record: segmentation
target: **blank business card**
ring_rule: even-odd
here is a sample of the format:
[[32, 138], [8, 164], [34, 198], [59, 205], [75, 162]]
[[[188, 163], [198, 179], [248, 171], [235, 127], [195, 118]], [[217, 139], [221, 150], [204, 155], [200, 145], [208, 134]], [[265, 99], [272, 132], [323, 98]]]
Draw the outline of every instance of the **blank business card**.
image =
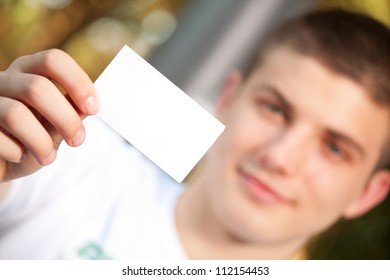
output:
[[140, 151], [178, 182], [183, 180], [224, 130], [224, 125], [199, 105], [142, 58], [127, 46], [124, 46], [95, 82], [95, 87], [100, 98], [101, 106], [98, 116]]

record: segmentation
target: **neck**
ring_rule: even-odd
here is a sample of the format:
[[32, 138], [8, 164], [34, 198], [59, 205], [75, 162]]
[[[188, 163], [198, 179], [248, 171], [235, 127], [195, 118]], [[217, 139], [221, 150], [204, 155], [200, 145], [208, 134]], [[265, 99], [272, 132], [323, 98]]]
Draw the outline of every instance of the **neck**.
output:
[[214, 214], [211, 204], [205, 192], [206, 187], [201, 180], [194, 180], [180, 197], [176, 206], [176, 222], [178, 233], [185, 251], [190, 259], [291, 259], [304, 244], [304, 240], [291, 242], [286, 242], [279, 244], [267, 244], [259, 242], [255, 243], [237, 238]]

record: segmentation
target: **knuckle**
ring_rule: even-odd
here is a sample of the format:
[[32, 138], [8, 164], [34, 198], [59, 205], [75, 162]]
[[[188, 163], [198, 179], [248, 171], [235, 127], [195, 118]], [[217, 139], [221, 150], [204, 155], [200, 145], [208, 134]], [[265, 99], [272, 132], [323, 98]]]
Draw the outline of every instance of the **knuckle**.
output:
[[5, 126], [10, 127], [18, 123], [24, 113], [26, 108], [25, 107], [22, 103], [18, 102], [14, 101], [16, 102], [8, 102], [8, 104], [2, 109], [4, 110], [2, 115], [4, 116], [2, 122], [3, 122]]
[[21, 56], [17, 58], [13, 61], [10, 64], [6, 70], [9, 71], [13, 70], [17, 70], [21, 67], [20, 66], [24, 60], [25, 60], [27, 56]]
[[51, 87], [50, 83], [45, 77], [39, 76], [31, 76], [27, 79], [25, 87], [25, 94], [28, 100], [37, 100], [41, 98], [50, 88]]
[[66, 56], [66, 53], [59, 49], [57, 49], [53, 48], [46, 51], [43, 54], [41, 62], [41, 66], [45, 69], [51, 69], [53, 64], [58, 60], [63, 57]]

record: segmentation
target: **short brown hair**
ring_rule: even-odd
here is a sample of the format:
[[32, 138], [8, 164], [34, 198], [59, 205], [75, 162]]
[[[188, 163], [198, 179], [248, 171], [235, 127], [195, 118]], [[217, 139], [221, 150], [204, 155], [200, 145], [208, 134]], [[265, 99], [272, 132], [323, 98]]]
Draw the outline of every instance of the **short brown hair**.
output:
[[[365, 88], [371, 99], [377, 104], [390, 109], [390, 30], [383, 24], [368, 16], [339, 9], [328, 10], [312, 12], [284, 23], [268, 35], [263, 41], [247, 72], [247, 76], [259, 66], [268, 53], [279, 46], [286, 46], [299, 53], [314, 58], [326, 67], [357, 82]], [[382, 168], [390, 162], [390, 145], [386, 145], [378, 167]]]

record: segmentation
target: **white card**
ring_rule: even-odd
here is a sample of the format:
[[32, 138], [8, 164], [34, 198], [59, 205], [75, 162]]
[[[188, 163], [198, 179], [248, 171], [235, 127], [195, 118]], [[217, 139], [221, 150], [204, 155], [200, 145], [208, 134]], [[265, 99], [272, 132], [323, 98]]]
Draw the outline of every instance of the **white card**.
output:
[[101, 106], [98, 116], [140, 151], [178, 182], [183, 180], [224, 130], [224, 125], [221, 123], [137, 54], [127, 46], [124, 46], [95, 82], [95, 87], [100, 98]]

